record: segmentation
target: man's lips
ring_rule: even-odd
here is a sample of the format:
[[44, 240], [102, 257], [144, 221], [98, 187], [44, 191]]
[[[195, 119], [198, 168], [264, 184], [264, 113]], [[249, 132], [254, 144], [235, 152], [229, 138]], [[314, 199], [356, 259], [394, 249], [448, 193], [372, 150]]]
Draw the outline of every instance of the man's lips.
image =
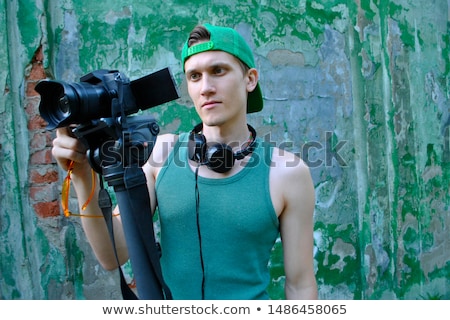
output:
[[220, 103], [219, 101], [207, 101], [202, 104], [202, 108], [211, 108]]

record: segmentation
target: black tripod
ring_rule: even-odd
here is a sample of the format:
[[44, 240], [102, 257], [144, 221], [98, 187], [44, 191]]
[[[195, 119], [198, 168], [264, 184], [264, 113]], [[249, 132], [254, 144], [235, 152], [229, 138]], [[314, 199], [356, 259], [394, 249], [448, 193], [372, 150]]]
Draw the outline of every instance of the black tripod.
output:
[[120, 211], [127, 245], [132, 267], [136, 282], [139, 298], [147, 300], [150, 299], [171, 299], [171, 294], [163, 279], [161, 269], [159, 262], [160, 256], [160, 250], [159, 246], [155, 241], [155, 237], [149, 196], [145, 176], [141, 167], [133, 166], [124, 169], [124, 173], [117, 173], [115, 177], [111, 176], [105, 177], [106, 182], [110, 177], [109, 185], [114, 187], [114, 189]]
[[[88, 157], [92, 167], [101, 174], [100, 180], [104, 179], [114, 190], [120, 211], [122, 223], [131, 263], [135, 278], [139, 298], [149, 300], [172, 299], [171, 293], [163, 279], [159, 261], [160, 257], [160, 249], [155, 239], [150, 199], [145, 176], [142, 167], [148, 159], [151, 153], [159, 131], [159, 127], [152, 116], [140, 116], [122, 118], [120, 123], [97, 123], [93, 126], [89, 125], [77, 128], [74, 132], [78, 138], [91, 140], [95, 135], [99, 147], [93, 150], [88, 149]], [[114, 240], [112, 216], [112, 204], [108, 193], [102, 186], [99, 197], [99, 205], [103, 212], [114, 248], [118, 265], [119, 262], [114, 244]], [[121, 271], [121, 278], [122, 294], [125, 299], [136, 299], [134, 293], [127, 286]], [[117, 135], [117, 131], [121, 131], [121, 136]]]

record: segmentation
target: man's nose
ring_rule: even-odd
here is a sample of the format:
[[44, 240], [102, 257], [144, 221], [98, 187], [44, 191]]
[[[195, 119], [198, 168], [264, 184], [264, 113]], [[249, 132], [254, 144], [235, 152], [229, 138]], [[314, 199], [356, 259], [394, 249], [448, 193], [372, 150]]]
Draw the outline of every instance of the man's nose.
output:
[[213, 79], [208, 75], [203, 75], [202, 78], [201, 94], [204, 95], [206, 95], [215, 92], [215, 85]]

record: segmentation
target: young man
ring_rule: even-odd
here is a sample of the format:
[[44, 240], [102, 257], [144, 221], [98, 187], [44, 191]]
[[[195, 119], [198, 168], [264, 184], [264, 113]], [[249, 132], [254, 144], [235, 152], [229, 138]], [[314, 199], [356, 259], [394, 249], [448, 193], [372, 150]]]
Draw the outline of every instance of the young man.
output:
[[[161, 228], [161, 264], [165, 281], [176, 299], [268, 299], [266, 288], [270, 279], [267, 267], [271, 250], [279, 234], [282, 238], [286, 279], [285, 288], [286, 299], [317, 299], [317, 288], [313, 265], [313, 228], [314, 190], [309, 170], [305, 164], [294, 155], [264, 143], [248, 123], [245, 114], [262, 110], [263, 103], [252, 53], [245, 41], [235, 30], [206, 24], [193, 30], [182, 51], [182, 61], [190, 97], [202, 122], [190, 132], [179, 136], [168, 134], [159, 136], [148, 163], [144, 167], [153, 211], [158, 206]], [[63, 169], [67, 169], [67, 164], [71, 159], [76, 163], [71, 177], [81, 206], [88, 197], [91, 189], [90, 170], [83, 146], [68, 134], [68, 129], [58, 129], [53, 149], [54, 156]], [[82, 219], [87, 237], [100, 263], [108, 270], [117, 267], [103, 219]], [[116, 247], [123, 262], [127, 260], [127, 250], [119, 217], [115, 217]], [[94, 198], [86, 210], [86, 214], [102, 215]]]

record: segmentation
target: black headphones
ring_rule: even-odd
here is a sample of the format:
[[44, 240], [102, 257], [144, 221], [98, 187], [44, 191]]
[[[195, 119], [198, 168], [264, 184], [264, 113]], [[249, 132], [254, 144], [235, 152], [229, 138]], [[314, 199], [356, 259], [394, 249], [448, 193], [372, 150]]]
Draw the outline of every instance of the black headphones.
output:
[[215, 143], [209, 146], [205, 137], [201, 132], [203, 128], [203, 122], [194, 127], [194, 129], [190, 132], [188, 145], [189, 151], [189, 158], [201, 165], [205, 165], [212, 170], [219, 173], [224, 173], [231, 170], [236, 160], [240, 160], [254, 151], [256, 144], [256, 132], [254, 128], [247, 124], [249, 130], [251, 134], [249, 142], [245, 149], [238, 151], [234, 153], [229, 145], [222, 143]]

